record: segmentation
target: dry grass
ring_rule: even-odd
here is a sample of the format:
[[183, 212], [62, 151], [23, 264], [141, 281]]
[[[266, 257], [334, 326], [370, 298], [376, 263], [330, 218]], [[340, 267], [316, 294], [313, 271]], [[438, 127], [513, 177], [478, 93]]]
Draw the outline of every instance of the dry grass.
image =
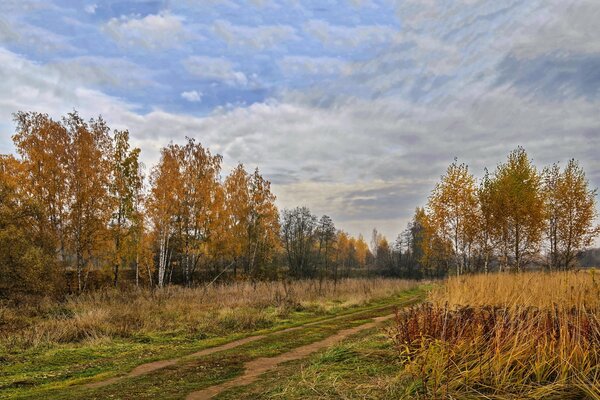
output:
[[422, 382], [422, 388], [417, 394], [425, 398], [461, 398], [600, 399], [600, 294], [594, 273], [590, 272], [534, 273], [472, 276], [449, 279], [445, 287], [435, 289], [430, 295], [431, 303], [398, 313], [394, 329], [390, 333], [402, 358], [406, 361], [405, 377]]
[[552, 308], [556, 305], [561, 308], [581, 307], [600, 308], [600, 274], [593, 270], [583, 271], [545, 273], [541, 272], [534, 272], [519, 274], [499, 274], [452, 277], [447, 280], [445, 285], [437, 287], [429, 296], [430, 301], [439, 306], [443, 306], [447, 303], [450, 307], [467, 305], [474, 306], [485, 306], [490, 305], [506, 307], [522, 306], [543, 308]]
[[417, 286], [417, 282], [387, 279], [349, 279], [340, 281], [336, 287], [328, 281], [320, 287], [317, 281], [299, 281], [290, 283], [274, 282], [262, 282], [254, 284], [246, 282], [191, 289], [176, 287], [153, 291], [147, 290], [124, 292], [113, 290], [104, 290], [71, 298], [60, 304], [48, 299], [29, 306], [11, 307], [6, 305], [0, 306], [0, 345], [6, 348], [29, 348], [45, 344], [64, 343], [156, 333], [175, 333], [197, 337], [205, 335], [221, 335], [270, 327], [293, 311], [305, 311], [316, 315], [331, 310], [361, 305], [373, 300], [380, 299]]

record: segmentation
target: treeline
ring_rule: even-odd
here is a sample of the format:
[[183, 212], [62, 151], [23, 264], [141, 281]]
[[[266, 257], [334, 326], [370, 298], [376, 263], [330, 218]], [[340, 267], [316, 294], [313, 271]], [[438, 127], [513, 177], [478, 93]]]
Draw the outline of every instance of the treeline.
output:
[[336, 228], [328, 215], [319, 219], [302, 206], [279, 214], [269, 182], [257, 170], [249, 172], [240, 164], [222, 180], [221, 175], [222, 159], [190, 138], [183, 144], [169, 144], [161, 150], [160, 160], [145, 178], [139, 149], [130, 147], [128, 131], [111, 131], [102, 118], [85, 121], [75, 111], [57, 121], [41, 113], [20, 112], [15, 114], [16, 132], [13, 139], [18, 155], [0, 155], [0, 297], [40, 293], [77, 293], [104, 285], [161, 287], [171, 284], [193, 285], [198, 282], [225, 279], [330, 278], [359, 274], [372, 259], [368, 246], [362, 237], [354, 238]]
[[461, 274], [473, 272], [504, 271], [519, 271], [527, 267], [545, 268], [550, 270], [569, 269], [577, 265], [578, 254], [585, 248], [591, 245], [600, 232], [600, 227], [596, 226], [596, 190], [590, 188], [584, 172], [577, 161], [572, 159], [562, 168], [556, 163], [539, 171], [532, 163], [524, 149], [519, 147], [508, 155], [506, 162], [502, 163], [491, 173], [487, 170], [479, 183], [470, 172], [467, 165], [453, 162], [432, 192], [425, 207], [417, 209], [409, 227], [417, 243], [419, 268], [426, 276], [442, 276], [450, 273]]
[[452, 163], [432, 192], [426, 207], [417, 209], [411, 222], [392, 244], [374, 229], [369, 245], [359, 234], [358, 239], [336, 228], [330, 216], [316, 217], [306, 206], [279, 212], [270, 186], [257, 169], [249, 172], [240, 163], [222, 180], [222, 159], [190, 138], [184, 144], [170, 144], [162, 148], [160, 159], [145, 177], [139, 149], [130, 147], [128, 131], [111, 130], [101, 118], [84, 121], [75, 111], [57, 121], [42, 113], [15, 113], [16, 133], [12, 138], [18, 155], [0, 155], [0, 299], [22, 294], [77, 293], [105, 285], [159, 287], [171, 284], [190, 285], [217, 280], [301, 278], [334, 279], [349, 276], [381, 275], [408, 278], [441, 277], [446, 275], [495, 270], [519, 270], [533, 265], [565, 270], [576, 265], [580, 250], [590, 245], [600, 231], [596, 225], [595, 190], [590, 189], [583, 170], [574, 159], [562, 169], [556, 164], [538, 171], [520, 147], [491, 173], [487, 171], [478, 183], [465, 164]]

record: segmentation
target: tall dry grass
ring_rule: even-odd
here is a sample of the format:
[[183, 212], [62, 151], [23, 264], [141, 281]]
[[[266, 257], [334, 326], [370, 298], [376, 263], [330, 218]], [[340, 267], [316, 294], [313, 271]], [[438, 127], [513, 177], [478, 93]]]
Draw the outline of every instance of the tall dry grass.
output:
[[450, 278], [445, 286], [432, 290], [429, 303], [398, 313], [394, 329], [390, 332], [400, 354], [406, 361], [405, 377], [422, 382], [422, 387], [413, 395], [425, 398], [476, 398], [499, 399], [511, 398], [546, 399], [600, 399], [600, 293], [595, 272], [496, 274]]
[[581, 307], [600, 308], [600, 274], [594, 270], [582, 270], [563, 272], [532, 272], [520, 274], [509, 273], [505, 274], [473, 275], [448, 278], [444, 285], [436, 288], [430, 293], [429, 300], [437, 306], [444, 306], [447, 302], [450, 307], [467, 305], [474, 306], [486, 306], [490, 305], [506, 307], [525, 306], [545, 309], [557, 306], [561, 308]]
[[412, 281], [385, 279], [344, 279], [336, 285], [327, 281], [321, 285], [316, 281], [237, 283], [212, 286], [208, 288], [192, 288], [170, 287], [164, 290], [143, 290], [126, 292], [114, 290], [104, 290], [73, 297], [60, 304], [46, 299], [33, 305], [17, 307], [0, 306], [0, 346], [21, 349], [45, 344], [78, 342], [83, 340], [134, 336], [149, 333], [170, 333], [198, 337], [227, 334], [270, 327], [277, 321], [287, 317], [291, 311], [305, 311], [316, 315], [325, 313], [334, 308], [345, 308], [361, 305], [414, 287], [418, 284]]

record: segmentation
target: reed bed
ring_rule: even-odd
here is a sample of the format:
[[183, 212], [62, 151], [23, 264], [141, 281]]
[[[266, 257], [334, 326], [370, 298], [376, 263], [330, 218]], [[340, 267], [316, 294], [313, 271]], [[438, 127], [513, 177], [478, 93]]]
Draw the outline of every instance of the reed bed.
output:
[[445, 287], [435, 288], [430, 294], [430, 303], [397, 312], [395, 325], [389, 333], [406, 367], [402, 378], [421, 384], [412, 396], [421, 398], [552, 399], [600, 399], [600, 300], [596, 278], [592, 272], [497, 274], [451, 278]]
[[362, 305], [371, 301], [391, 296], [397, 293], [417, 286], [417, 282], [391, 279], [345, 279], [336, 283], [311, 280], [290, 282], [242, 282], [194, 288], [169, 287], [163, 290], [137, 290], [131, 291], [101, 290], [70, 298], [60, 303], [50, 299], [43, 299], [32, 304], [15, 307], [7, 304], [0, 305], [0, 347], [13, 350], [58, 343], [71, 343], [97, 339], [124, 338], [146, 334], [177, 334], [192, 337], [223, 335], [244, 331], [266, 328], [287, 317], [293, 311], [302, 311], [316, 315], [339, 309]]

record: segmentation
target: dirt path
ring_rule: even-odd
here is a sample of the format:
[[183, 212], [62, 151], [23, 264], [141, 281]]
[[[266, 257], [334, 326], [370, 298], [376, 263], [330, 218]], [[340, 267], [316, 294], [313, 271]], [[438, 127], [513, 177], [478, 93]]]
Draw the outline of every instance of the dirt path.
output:
[[197, 358], [232, 349], [245, 344], [262, 339], [268, 336], [284, 333], [340, 319], [363, 314], [388, 310], [414, 302], [418, 298], [414, 297], [394, 306], [387, 306], [359, 311], [328, 318], [321, 319], [307, 323], [294, 327], [284, 329], [267, 334], [250, 336], [221, 345], [201, 350], [197, 352], [176, 358], [156, 361], [139, 365], [127, 374], [107, 379], [102, 381], [94, 382], [83, 385], [86, 388], [98, 388], [107, 386], [121, 381], [125, 379], [139, 376], [170, 366], [174, 365], [183, 360]]
[[[181, 357], [141, 364], [125, 375], [111, 378], [103, 381], [95, 382], [84, 385], [84, 387], [93, 388], [103, 387], [120, 381], [129, 378], [135, 377], [149, 373], [159, 369], [174, 365], [178, 362], [186, 358], [195, 358], [212, 354], [218, 352], [228, 350], [266, 337], [266, 335], [256, 335], [233, 341], [219, 346], [209, 348]], [[295, 330], [301, 327], [294, 327], [280, 332]]]
[[244, 374], [227, 382], [198, 391], [190, 393], [185, 400], [202, 400], [209, 399], [226, 390], [238, 386], [247, 385], [257, 380], [260, 375], [274, 368], [278, 365], [284, 362], [296, 360], [304, 358], [313, 353], [331, 346], [345, 338], [361, 331], [375, 327], [378, 323], [393, 318], [394, 314], [386, 316], [373, 318], [373, 322], [368, 323], [351, 328], [339, 331], [339, 332], [320, 341], [299, 347], [277, 356], [268, 358], [260, 358], [247, 362], [244, 366], [245, 370]]

